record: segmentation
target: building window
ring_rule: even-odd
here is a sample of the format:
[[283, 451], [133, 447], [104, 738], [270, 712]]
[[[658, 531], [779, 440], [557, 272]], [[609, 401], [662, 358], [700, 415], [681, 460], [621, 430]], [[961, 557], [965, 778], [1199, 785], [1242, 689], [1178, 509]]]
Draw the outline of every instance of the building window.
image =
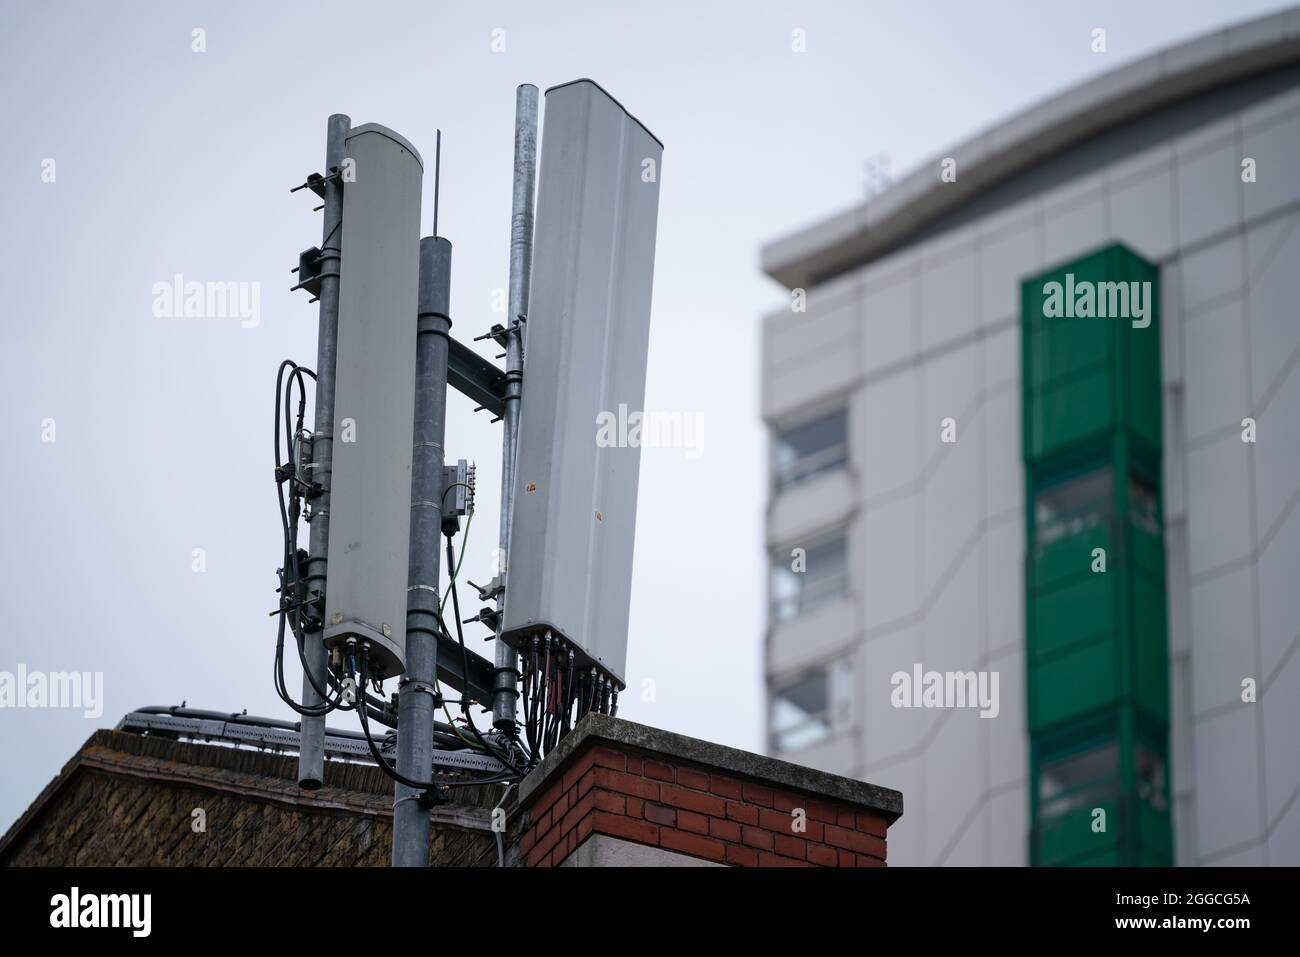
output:
[[1111, 468], [1105, 467], [1042, 488], [1035, 495], [1034, 505], [1035, 541], [1040, 546], [1085, 532], [1100, 524], [1109, 514], [1113, 497]]
[[1119, 745], [1112, 741], [1045, 762], [1039, 775], [1039, 818], [1044, 820], [1061, 816], [1080, 806], [1090, 805], [1119, 793]]
[[831, 689], [830, 675], [826, 669], [820, 669], [776, 690], [773, 695], [770, 710], [770, 731], [772, 748], [777, 752], [787, 752], [811, 746], [827, 738], [831, 732]]
[[1155, 810], [1161, 812], [1168, 810], [1168, 800], [1165, 762], [1157, 753], [1140, 744], [1135, 748], [1137, 788], [1138, 797]]
[[1139, 476], [1131, 476], [1129, 480], [1128, 495], [1128, 515], [1131, 523], [1152, 535], [1160, 535], [1159, 503], [1158, 492], [1149, 481]]
[[772, 615], [776, 621], [785, 621], [841, 597], [847, 593], [847, 540], [841, 535], [804, 549], [799, 548], [777, 553], [773, 558], [771, 573]]
[[776, 490], [780, 491], [816, 475], [844, 465], [847, 461], [847, 412], [843, 408], [793, 428], [778, 432], [774, 438], [774, 473]]

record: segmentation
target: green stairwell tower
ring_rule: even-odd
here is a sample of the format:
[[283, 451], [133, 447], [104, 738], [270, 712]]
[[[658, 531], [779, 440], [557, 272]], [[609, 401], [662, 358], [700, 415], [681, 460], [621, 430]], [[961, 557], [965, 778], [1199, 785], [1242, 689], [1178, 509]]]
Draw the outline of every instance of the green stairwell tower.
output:
[[1168, 655], [1162, 493], [1162, 428], [1158, 268], [1122, 245], [1113, 245], [1022, 283], [1023, 449], [1026, 479], [1026, 609], [1027, 720], [1030, 745], [1030, 861], [1036, 865], [1167, 865], [1173, 862], [1170, 795]]

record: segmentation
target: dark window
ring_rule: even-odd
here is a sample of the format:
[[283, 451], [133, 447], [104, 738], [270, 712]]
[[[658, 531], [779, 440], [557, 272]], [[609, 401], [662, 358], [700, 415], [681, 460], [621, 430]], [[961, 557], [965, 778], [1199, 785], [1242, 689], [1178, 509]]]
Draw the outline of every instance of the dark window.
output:
[[845, 538], [841, 536], [804, 549], [794, 549], [774, 555], [771, 570], [772, 613], [775, 620], [784, 621], [843, 596], [847, 591], [847, 547]]
[[1044, 762], [1039, 775], [1039, 819], [1046, 819], [1061, 816], [1080, 806], [1088, 806], [1117, 794], [1119, 789], [1119, 750], [1117, 742], [1109, 742]]
[[830, 682], [828, 672], [822, 668], [778, 689], [773, 696], [770, 711], [770, 728], [772, 747], [779, 753], [811, 746], [825, 739], [831, 733], [830, 712]]
[[1152, 535], [1158, 535], [1160, 531], [1159, 504], [1158, 494], [1154, 486], [1143, 477], [1133, 476], [1129, 479], [1128, 496], [1128, 511], [1130, 522]]
[[1157, 811], [1162, 812], [1168, 810], [1167, 780], [1165, 762], [1157, 753], [1139, 744], [1135, 752], [1138, 797]]
[[1036, 544], [1043, 545], [1084, 532], [1100, 524], [1108, 515], [1113, 494], [1110, 468], [1106, 467], [1042, 488], [1037, 492], [1034, 504]]
[[777, 492], [820, 473], [842, 466], [847, 460], [847, 413], [843, 408], [777, 434], [774, 438], [774, 463], [775, 485]]

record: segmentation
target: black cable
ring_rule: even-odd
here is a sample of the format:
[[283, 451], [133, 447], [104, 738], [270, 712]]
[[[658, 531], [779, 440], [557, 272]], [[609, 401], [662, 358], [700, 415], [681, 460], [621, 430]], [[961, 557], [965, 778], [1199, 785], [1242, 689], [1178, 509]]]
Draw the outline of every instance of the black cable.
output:
[[[450, 587], [457, 638], [461, 651], [464, 682], [467, 687], [470, 674], [467, 649], [463, 635], [455, 576], [451, 570], [456, 568], [453, 537], [449, 532], [446, 536], [446, 551], [448, 564]], [[525, 772], [510, 761], [508, 756], [489, 745], [478, 730], [473, 720], [467, 697], [463, 694], [460, 707], [471, 732], [480, 744], [520, 777], [524, 776]], [[446, 632], [445, 622], [440, 612], [438, 617], [441, 629]]]
[[541, 743], [537, 736], [537, 709], [540, 665], [539, 656], [539, 639], [534, 635], [531, 641], [531, 657], [529, 661], [530, 677], [531, 675], [529, 699], [526, 703], [525, 717], [526, 721], [525, 727], [531, 750], [540, 757]]
[[547, 633], [543, 642], [544, 650], [542, 660], [541, 683], [539, 692], [540, 706], [539, 722], [540, 726], [540, 738], [543, 754], [548, 747], [549, 720], [551, 689], [552, 685], [551, 673], [551, 635]]
[[538, 724], [538, 704], [540, 699], [541, 667], [540, 650], [540, 640], [535, 635], [532, 640], [531, 659], [530, 665], [532, 678], [531, 685], [531, 696], [528, 704], [527, 721], [527, 729], [535, 751], [541, 756], [543, 749], [543, 743], [540, 739]]
[[[278, 695], [295, 712], [304, 716], [323, 716], [340, 707], [341, 697], [331, 700], [328, 695], [321, 695], [325, 702], [319, 706], [311, 706], [301, 705], [292, 699], [288, 692], [284, 677], [283, 664], [283, 648], [285, 627], [288, 619], [289, 609], [285, 608], [280, 611], [277, 635], [275, 661], [273, 672], [274, 685]], [[282, 595], [286, 586], [286, 577], [282, 569], [281, 580]], [[295, 629], [295, 639], [302, 656], [301, 639]]]
[[[280, 386], [286, 367], [291, 369], [290, 378], [283, 383], [284, 420], [287, 461], [291, 469], [289, 480], [290, 504], [286, 512], [283, 502], [283, 490], [280, 494], [282, 519], [285, 523], [285, 558], [286, 578], [296, 585], [302, 581], [302, 571], [298, 562], [297, 535], [300, 497], [297, 491], [298, 485], [306, 485], [298, 474], [295, 441], [303, 433], [307, 395], [303, 374], [316, 379], [315, 373], [286, 359], [281, 365], [277, 377], [276, 457], [277, 467], [281, 466], [278, 429], [279, 423], [278, 408], [281, 395]], [[327, 681], [338, 693], [334, 699], [320, 685], [312, 674], [305, 657], [305, 630], [301, 619], [303, 606], [299, 603], [287, 609], [292, 616], [290, 627], [295, 637], [300, 664], [312, 687], [324, 702], [314, 706], [300, 705], [294, 710], [319, 716], [335, 710], [349, 710], [356, 706], [347, 703], [342, 692], [342, 684], [327, 673]], [[283, 665], [281, 649], [278, 670], [280, 686], [291, 707], [295, 704], [289, 695], [282, 674]], [[297, 384], [299, 398], [296, 423], [291, 420], [292, 389]]]
[[[515, 722], [505, 731], [506, 735], [524, 757], [526, 762], [530, 767], [536, 763], [532, 747], [520, 738], [520, 724]], [[525, 711], [525, 722], [523, 726], [525, 734], [527, 734], [526, 716], [528, 704], [528, 690], [530, 681], [529, 660], [527, 654], [523, 653], [521, 659], [521, 671], [519, 675], [521, 703]]]
[[555, 689], [552, 696], [554, 710], [551, 722], [551, 731], [548, 749], [553, 747], [559, 742], [562, 714], [564, 687], [564, 677], [563, 661], [557, 648], [557, 653], [555, 669]]
[[[307, 666], [304, 647], [306, 625], [298, 589], [303, 580], [297, 543], [301, 496], [299, 488], [312, 488], [299, 473], [299, 449], [294, 448], [303, 434], [307, 397], [304, 375], [316, 380], [316, 373], [287, 359], [277, 369], [274, 417], [274, 455], [277, 479], [277, 499], [282, 522], [283, 566], [280, 571], [281, 606], [278, 621], [273, 683], [279, 697], [300, 716], [322, 717], [335, 710], [357, 710], [364, 734], [376, 763], [397, 781], [428, 794], [439, 782], [415, 782], [400, 775], [388, 764], [369, 733], [369, 718], [395, 728], [395, 720], [388, 715], [389, 701], [369, 693], [368, 645], [364, 646], [362, 679], [353, 704], [346, 703], [342, 678], [332, 667], [325, 676], [329, 692], [322, 688]], [[286, 626], [293, 634], [303, 672], [324, 702], [310, 707], [293, 700], [284, 677], [284, 643]], [[473, 729], [483, 751], [497, 757], [511, 769], [507, 775], [463, 782], [447, 782], [448, 787], [493, 783], [498, 780], [515, 780], [524, 773]], [[435, 729], [436, 743], [444, 746], [456, 738]], [[295, 386], [299, 393], [295, 420], [292, 410]], [[285, 439], [282, 447], [280, 435], [282, 405]], [[467, 653], [461, 633], [460, 642], [467, 664]], [[439, 615], [441, 630], [451, 640]], [[287, 463], [290, 475], [282, 475]], [[458, 596], [456, 600], [459, 633]], [[288, 503], [284, 487], [288, 484]]]
[[[469, 709], [469, 700], [466, 696], [470, 671], [467, 650], [463, 634], [456, 583], [459, 567], [455, 554], [453, 533], [445, 532], [449, 587], [452, 600], [456, 631], [462, 658], [462, 674], [467, 687], [462, 693], [461, 710], [474, 737], [483, 748], [521, 777], [526, 773], [511, 761], [509, 754], [492, 746], [478, 730]], [[451, 641], [440, 604], [437, 616], [438, 625], [442, 633]], [[456, 482], [443, 489], [442, 498], [444, 502], [447, 494], [457, 486], [470, 487], [463, 483]]]
[[[298, 429], [300, 433], [305, 415], [306, 391], [303, 375], [309, 375], [315, 380], [315, 373], [286, 358], [277, 369], [274, 420], [274, 452], [277, 480], [277, 499], [281, 515], [284, 553], [281, 577], [281, 611], [277, 639], [274, 672], [275, 690], [284, 703], [301, 716], [322, 717], [337, 709], [348, 709], [340, 694], [335, 698], [321, 688], [307, 667], [301, 631], [301, 608], [297, 603], [296, 587], [302, 576], [297, 561], [297, 495], [293, 483], [299, 480], [296, 475], [290, 477], [290, 504], [286, 505], [280, 474], [285, 463], [281, 456], [280, 425], [282, 399], [284, 404], [284, 421], [289, 456], [293, 454], [292, 437], [295, 433], [289, 410], [293, 386], [297, 384], [299, 390]], [[289, 621], [302, 665], [310, 683], [322, 700], [322, 704], [310, 706], [296, 702], [289, 693], [283, 671], [284, 625], [291, 614], [295, 618]], [[285, 369], [292, 369], [289, 380], [285, 381]]]
[[[427, 795], [438, 787], [438, 781], [418, 782], [404, 776], [389, 765], [387, 760], [379, 750], [370, 732], [365, 708], [358, 708], [362, 730], [372, 755], [381, 770], [394, 780], [406, 786], [423, 792]], [[368, 678], [368, 665], [369, 643], [363, 641], [361, 651], [361, 688], [366, 685]]]
[[525, 647], [521, 652], [521, 705], [523, 713], [522, 725], [528, 748], [531, 752], [536, 752], [536, 744], [533, 738], [529, 718], [531, 706], [531, 688], [533, 680], [533, 674], [531, 656]]
[[[423, 792], [421, 797], [425, 798], [442, 787], [464, 787], [497, 783], [518, 780], [522, 775], [515, 773], [461, 781], [441, 781], [418, 782], [404, 776], [389, 765], [388, 761], [379, 750], [370, 733], [365, 709], [361, 707], [358, 711], [361, 722], [362, 730], [372, 755], [382, 771], [395, 781], [413, 789]], [[361, 656], [361, 687], [368, 681], [368, 660], [369, 646], [368, 642], [363, 642]]]
[[568, 653], [567, 664], [567, 683], [564, 696], [564, 705], [561, 735], [567, 734], [571, 727], [570, 721], [573, 702], [574, 686], [575, 656], [571, 648]]

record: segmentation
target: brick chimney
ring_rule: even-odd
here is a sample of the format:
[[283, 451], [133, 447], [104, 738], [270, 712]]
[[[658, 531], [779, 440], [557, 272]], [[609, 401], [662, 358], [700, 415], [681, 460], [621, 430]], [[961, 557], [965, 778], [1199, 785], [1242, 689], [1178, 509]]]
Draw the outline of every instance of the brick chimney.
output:
[[522, 783], [510, 819], [514, 864], [529, 866], [688, 866], [692, 865], [884, 867], [887, 829], [903, 812], [901, 792], [603, 715], [591, 714], [584, 718]]

